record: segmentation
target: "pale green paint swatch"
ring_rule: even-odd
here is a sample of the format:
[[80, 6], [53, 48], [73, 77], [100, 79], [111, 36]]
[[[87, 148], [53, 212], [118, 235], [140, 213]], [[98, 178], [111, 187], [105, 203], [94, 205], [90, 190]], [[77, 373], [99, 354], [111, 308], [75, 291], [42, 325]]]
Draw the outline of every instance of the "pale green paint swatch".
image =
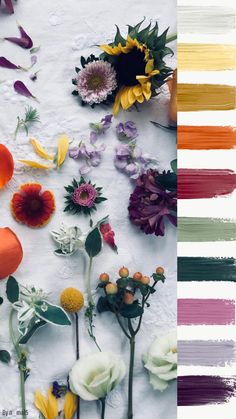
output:
[[188, 217], [178, 217], [178, 242], [196, 242], [219, 241], [227, 241], [236, 240], [236, 221], [229, 219], [212, 218]]

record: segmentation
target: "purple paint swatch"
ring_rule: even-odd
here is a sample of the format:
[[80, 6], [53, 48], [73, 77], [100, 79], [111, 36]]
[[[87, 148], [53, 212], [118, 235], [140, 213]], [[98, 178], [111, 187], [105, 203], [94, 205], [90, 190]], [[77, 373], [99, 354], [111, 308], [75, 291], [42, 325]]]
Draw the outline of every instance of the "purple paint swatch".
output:
[[178, 299], [178, 325], [224, 325], [235, 324], [235, 300], [217, 299]]
[[191, 375], [189, 376], [182, 376], [178, 377], [178, 406], [194, 406], [212, 404], [221, 404], [229, 402], [230, 398], [236, 395], [236, 377], [230, 377], [211, 376], [205, 375], [197, 376]]
[[178, 361], [179, 365], [190, 366], [192, 365], [197, 366], [218, 366], [223, 367], [232, 363], [236, 363], [236, 343], [232, 340], [210, 340], [206, 341], [202, 340], [178, 340]]

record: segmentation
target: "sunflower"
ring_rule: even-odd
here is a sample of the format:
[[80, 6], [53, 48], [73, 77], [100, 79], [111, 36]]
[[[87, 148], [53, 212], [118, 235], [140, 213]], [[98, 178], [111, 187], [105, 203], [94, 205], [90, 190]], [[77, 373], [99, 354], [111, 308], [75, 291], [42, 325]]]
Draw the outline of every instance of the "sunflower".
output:
[[47, 223], [55, 210], [55, 203], [54, 196], [50, 190], [42, 191], [42, 187], [40, 184], [32, 183], [21, 185], [19, 192], [14, 193], [11, 202], [11, 207], [12, 213], [15, 219], [19, 222], [25, 224], [30, 227], [40, 227]]
[[111, 62], [115, 69], [117, 76], [118, 88], [115, 99], [113, 111], [116, 116], [121, 105], [124, 110], [128, 109], [137, 102], [142, 104], [145, 100], [147, 101], [156, 94], [155, 89], [161, 86], [167, 77], [171, 74], [172, 70], [164, 65], [163, 56], [171, 53], [173, 54], [171, 50], [165, 46], [168, 41], [166, 37], [167, 35], [167, 30], [158, 37], [158, 28], [157, 24], [151, 29], [151, 24], [139, 32], [142, 21], [139, 24], [133, 27], [129, 26], [129, 31], [126, 40], [122, 37], [118, 27], [114, 43], [107, 45], [101, 45], [100, 47], [104, 52], [100, 58]]

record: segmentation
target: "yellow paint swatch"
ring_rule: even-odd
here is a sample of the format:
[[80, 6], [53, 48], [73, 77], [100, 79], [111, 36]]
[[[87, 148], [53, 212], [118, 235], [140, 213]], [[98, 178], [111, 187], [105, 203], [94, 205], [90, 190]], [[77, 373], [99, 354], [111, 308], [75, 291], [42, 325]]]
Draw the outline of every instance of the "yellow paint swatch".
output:
[[216, 110], [221, 111], [228, 110], [232, 110], [236, 108], [236, 87], [228, 85], [208, 84], [178, 84], [178, 92], [177, 96], [178, 100], [178, 111], [188, 112], [189, 111], [212, 111]]
[[179, 43], [178, 46], [178, 69], [184, 71], [216, 71], [231, 70], [236, 69], [236, 45], [206, 44]]

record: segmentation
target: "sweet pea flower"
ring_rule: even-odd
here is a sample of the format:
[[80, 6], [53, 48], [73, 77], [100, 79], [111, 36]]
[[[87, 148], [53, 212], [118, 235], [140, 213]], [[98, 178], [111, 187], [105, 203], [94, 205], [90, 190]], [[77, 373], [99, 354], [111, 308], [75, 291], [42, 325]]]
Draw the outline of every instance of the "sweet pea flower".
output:
[[126, 373], [126, 368], [122, 359], [116, 354], [109, 352], [99, 352], [97, 353], [81, 357], [73, 366], [69, 374], [69, 383], [71, 391], [85, 400], [89, 401], [105, 399], [109, 392], [113, 390], [122, 380]]
[[113, 116], [114, 115], [110, 114], [108, 115], [107, 115], [103, 118], [102, 118], [100, 122], [96, 123], [90, 123], [90, 127], [96, 134], [101, 135], [99, 134], [104, 134], [110, 127], [112, 123], [112, 120]]
[[79, 171], [81, 175], [85, 175], [85, 174], [89, 173], [92, 167], [96, 167], [100, 165], [102, 157], [102, 152], [106, 149], [105, 144], [102, 143], [98, 144], [97, 141], [97, 135], [95, 131], [92, 131], [88, 142], [81, 141], [78, 146], [70, 149], [69, 154], [70, 157], [76, 160], [84, 160], [85, 164], [80, 167]]
[[128, 121], [124, 123], [120, 123], [116, 126], [116, 130], [118, 137], [118, 139], [122, 141], [131, 141], [135, 139], [138, 135], [138, 131], [134, 122], [132, 121]]
[[177, 375], [177, 340], [176, 331], [174, 331], [162, 337], [157, 337], [152, 344], [150, 348], [143, 358], [145, 368], [149, 371], [150, 383], [153, 386], [154, 390], [164, 391], [172, 380], [176, 379]]

